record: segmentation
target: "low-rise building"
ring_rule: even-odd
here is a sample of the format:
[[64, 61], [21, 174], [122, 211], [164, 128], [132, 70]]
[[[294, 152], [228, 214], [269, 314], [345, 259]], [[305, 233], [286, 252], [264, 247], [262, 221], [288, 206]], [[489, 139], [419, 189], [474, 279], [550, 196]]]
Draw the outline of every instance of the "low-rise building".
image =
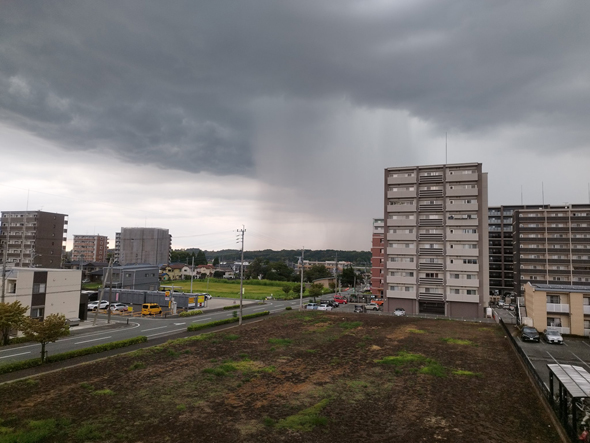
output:
[[523, 323], [533, 326], [541, 332], [548, 327], [555, 328], [563, 334], [569, 334], [581, 336], [590, 336], [590, 286], [534, 284], [529, 282], [524, 285], [524, 296], [525, 306], [522, 313]]

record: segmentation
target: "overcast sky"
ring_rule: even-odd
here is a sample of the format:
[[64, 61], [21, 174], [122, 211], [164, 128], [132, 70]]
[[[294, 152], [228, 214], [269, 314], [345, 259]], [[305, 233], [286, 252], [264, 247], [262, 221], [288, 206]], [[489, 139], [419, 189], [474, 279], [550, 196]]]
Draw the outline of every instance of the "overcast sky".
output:
[[434, 0], [329, 0], [155, 1], [147, 0], [31, 1], [0, 1], [0, 210], [39, 210], [69, 214], [68, 240], [75, 234], [99, 234], [111, 237], [122, 227], [141, 226], [169, 228], [174, 248], [235, 249], [236, 229], [246, 226], [245, 249], [370, 249], [372, 219], [383, 217], [383, 172], [385, 167], [445, 163], [445, 134], [448, 134], [448, 163], [481, 162], [489, 175], [489, 204], [521, 204], [529, 204], [546, 203], [588, 203], [590, 175], [590, 2]]

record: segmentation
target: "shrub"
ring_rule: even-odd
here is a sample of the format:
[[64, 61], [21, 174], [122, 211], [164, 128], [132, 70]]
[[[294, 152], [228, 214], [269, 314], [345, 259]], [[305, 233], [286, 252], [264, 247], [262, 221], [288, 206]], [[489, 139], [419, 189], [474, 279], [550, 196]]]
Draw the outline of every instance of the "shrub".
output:
[[[188, 326], [187, 331], [191, 332], [216, 326], [238, 322], [240, 318], [235, 318], [231, 317], [233, 318], [224, 319], [202, 324], [195, 324]], [[262, 316], [269, 315], [270, 311], [264, 311], [262, 312], [245, 315], [241, 318], [245, 319], [254, 318]]]
[[187, 317], [199, 315], [203, 314], [203, 311], [201, 310], [191, 310], [189, 311], [184, 311], [179, 314], [179, 317]]
[[288, 306], [284, 309], [287, 310], [292, 310], [292, 307], [290, 306]]
[[232, 305], [223, 307], [224, 310], [228, 310], [235, 309], [239, 308], [241, 306], [238, 304], [234, 305]]

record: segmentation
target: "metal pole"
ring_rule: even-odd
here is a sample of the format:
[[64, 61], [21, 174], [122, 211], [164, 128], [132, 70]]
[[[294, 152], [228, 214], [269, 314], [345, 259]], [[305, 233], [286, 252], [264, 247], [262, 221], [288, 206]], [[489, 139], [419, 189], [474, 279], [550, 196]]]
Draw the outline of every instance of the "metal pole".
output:
[[193, 286], [194, 268], [194, 256], [192, 257], [191, 274], [191, 285], [190, 289], [191, 295], [193, 292]]
[[239, 320], [239, 325], [242, 325], [242, 321], [243, 299], [243, 272], [244, 250], [244, 234], [245, 230], [243, 225], [242, 229], [237, 232], [241, 232], [241, 258], [240, 281], [240, 299]]
[[[110, 323], [111, 317], [111, 312], [110, 305], [112, 301], [112, 277], [113, 277], [111, 268], [109, 279], [109, 303], [107, 315], [107, 323]], [[112, 269], [112, 264], [111, 263], [111, 267]]]
[[300, 310], [304, 309], [303, 308], [302, 297], [303, 299], [303, 289], [304, 283], [303, 283], [304, 263], [304, 247], [302, 248], [301, 261], [301, 275], [300, 294]]

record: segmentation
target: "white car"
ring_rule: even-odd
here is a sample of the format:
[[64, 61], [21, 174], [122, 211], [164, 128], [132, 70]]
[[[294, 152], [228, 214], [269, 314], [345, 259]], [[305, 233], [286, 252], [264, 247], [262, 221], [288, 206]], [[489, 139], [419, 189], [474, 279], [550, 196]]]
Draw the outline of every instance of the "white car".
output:
[[128, 311], [128, 307], [126, 304], [117, 302], [115, 303], [111, 303], [109, 307], [110, 310], [113, 311], [117, 311], [124, 312]]
[[317, 303], [309, 303], [306, 305], [306, 309], [309, 310], [317, 310], [318, 308], [318, 307]]
[[564, 344], [563, 343], [563, 339], [559, 331], [558, 331], [554, 329], [545, 329], [543, 332], [542, 336], [544, 340], [548, 343]]
[[394, 315], [397, 316], [405, 316], [406, 314], [406, 312], [404, 308], [396, 308], [394, 312]]
[[317, 310], [327, 311], [331, 311], [333, 307], [327, 304], [320, 304], [317, 308]]
[[107, 309], [109, 305], [109, 302], [104, 300], [102, 301], [98, 301], [90, 302], [88, 305], [88, 310], [104, 309]]

